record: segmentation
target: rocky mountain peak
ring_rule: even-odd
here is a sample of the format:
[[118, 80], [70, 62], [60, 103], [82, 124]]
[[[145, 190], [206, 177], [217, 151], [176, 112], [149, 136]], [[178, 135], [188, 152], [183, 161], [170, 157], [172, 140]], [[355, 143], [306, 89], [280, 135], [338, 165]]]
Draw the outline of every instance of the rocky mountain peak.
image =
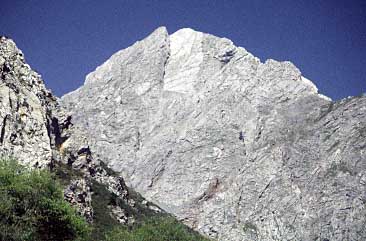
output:
[[[164, 83], [164, 91], [173, 91], [188, 94], [198, 93], [203, 94], [208, 89], [200, 89], [200, 87], [208, 87], [215, 88], [220, 84], [220, 77], [230, 72], [234, 72], [239, 68], [244, 68], [249, 66], [253, 69], [263, 68], [263, 67], [277, 64], [279, 63], [271, 59], [262, 64], [259, 59], [255, 57], [243, 48], [235, 46], [231, 40], [196, 31], [189, 28], [184, 28], [177, 31], [169, 36], [170, 48], [170, 53], [165, 70]], [[299, 76], [294, 76], [292, 79], [299, 82], [292, 85], [298, 85], [296, 90], [299, 91], [305, 90], [311, 94], [317, 94], [318, 90], [314, 84], [309, 80], [301, 75], [300, 71], [289, 62], [282, 62], [290, 70], [294, 72]], [[212, 78], [216, 78], [207, 83], [207, 77], [205, 77], [205, 84], [200, 83], [199, 75], [206, 73]]]
[[[161, 211], [154, 203], [204, 235], [217, 240], [365, 240], [366, 151], [366, 96], [354, 97], [335, 102], [319, 94], [315, 85], [309, 80], [290, 61], [281, 62], [269, 59], [263, 62], [243, 48], [235, 46], [230, 40], [188, 29], [182, 29], [170, 35], [162, 26], [144, 39], [116, 53], [86, 77], [84, 85], [58, 100], [45, 88], [41, 77], [26, 64], [23, 56], [10, 39], [0, 37], [0, 154], [13, 156], [29, 166], [57, 168], [57, 166], [67, 167], [67, 186], [63, 195], [92, 223], [95, 216], [92, 201], [98, 195], [92, 191], [102, 187], [103, 193], [119, 198], [120, 205], [110, 201], [102, 211], [122, 223], [133, 223], [141, 209], [152, 215]], [[135, 189], [149, 201], [137, 202], [132, 196], [130, 187]]]
[[360, 239], [364, 232], [364, 204], [365, 186], [360, 180], [364, 178], [366, 169], [364, 136], [366, 99], [361, 97], [334, 103], [328, 98], [319, 94], [315, 85], [303, 76], [298, 68], [288, 61], [280, 62], [270, 59], [263, 62], [241, 47], [236, 47], [230, 40], [188, 29], [181, 29], [169, 36], [164, 28], [159, 28], [153, 34], [126, 49], [119, 51], [87, 77], [85, 84], [77, 90], [62, 97], [61, 104], [73, 114], [75, 125], [85, 130], [93, 149], [105, 160], [109, 167], [124, 177], [127, 184], [196, 230], [212, 238], [222, 240], [327, 240]]
[[5, 82], [11, 82], [15, 85], [23, 85], [30, 91], [36, 94], [43, 101], [47, 101], [46, 98], [50, 98], [55, 99], [52, 95], [51, 91], [46, 88], [39, 74], [32, 70], [30, 66], [25, 62], [24, 56], [22, 52], [16, 45], [14, 41], [6, 37], [2, 36], [0, 39], [0, 49], [1, 53], [0, 60], [0, 65], [2, 69], [3, 74], [2, 79]]

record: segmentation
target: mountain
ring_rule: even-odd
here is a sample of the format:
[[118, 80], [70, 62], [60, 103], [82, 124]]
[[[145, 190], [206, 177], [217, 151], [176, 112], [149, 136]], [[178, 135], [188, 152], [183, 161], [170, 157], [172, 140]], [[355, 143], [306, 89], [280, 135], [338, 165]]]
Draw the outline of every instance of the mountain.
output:
[[224, 240], [366, 240], [366, 96], [352, 97], [338, 101], [334, 101], [318, 93], [316, 86], [309, 80], [290, 62], [280, 62], [269, 59], [263, 63], [242, 47], [236, 47], [230, 40], [195, 31], [191, 29], [182, 29], [170, 35], [162, 26], [146, 38], [125, 49], [118, 52], [86, 77], [85, 84], [78, 89], [62, 97], [60, 103], [71, 115], [74, 126], [83, 130], [90, 146], [112, 170], [120, 174], [129, 186], [197, 231], [214, 239]]
[[[64, 189], [64, 199], [74, 206], [78, 211], [93, 227], [92, 240], [102, 240], [106, 232], [114, 227], [125, 226], [132, 226], [154, 217], [170, 217], [170, 215], [154, 204], [146, 200], [133, 190], [127, 187], [122, 177], [114, 172], [105, 165], [103, 161], [89, 146], [90, 140], [83, 134], [83, 130], [73, 125], [72, 118], [59, 104], [57, 99], [45, 86], [41, 76], [31, 69], [26, 62], [22, 53], [11, 39], [0, 36], [0, 159], [11, 157], [16, 159], [23, 165], [33, 168], [41, 168], [50, 170], [61, 183]], [[6, 227], [6, 220], [1, 212], [1, 228]]]
[[26, 62], [23, 54], [11, 39], [0, 36], [0, 156], [12, 156], [25, 166], [50, 169], [64, 186], [64, 196], [94, 228], [93, 238], [101, 241], [104, 231], [116, 226], [131, 226], [151, 217], [172, 215], [193, 229], [214, 240], [366, 240], [366, 96], [350, 97], [336, 102], [318, 93], [316, 86], [291, 63], [268, 60], [263, 63], [242, 47], [237, 47], [229, 40], [186, 28], [169, 35], [165, 27], [160, 27], [147, 37], [128, 48], [118, 52], [87, 76], [83, 86], [59, 99], [46, 88], [41, 77]]

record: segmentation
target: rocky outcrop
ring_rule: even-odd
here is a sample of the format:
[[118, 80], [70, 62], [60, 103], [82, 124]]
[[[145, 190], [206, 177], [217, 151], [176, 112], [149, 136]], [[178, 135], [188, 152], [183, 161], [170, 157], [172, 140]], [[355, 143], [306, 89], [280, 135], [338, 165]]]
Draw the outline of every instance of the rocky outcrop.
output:
[[50, 92], [46, 89], [40, 76], [31, 69], [29, 65], [25, 63], [23, 54], [16, 46], [14, 42], [4, 37], [0, 37], [0, 140], [0, 153], [4, 155], [12, 155], [30, 165], [43, 167], [49, 165], [52, 160], [52, 147], [54, 144], [51, 136], [50, 129], [52, 127], [50, 110], [55, 102], [55, 99]]
[[355, 97], [335, 102], [320, 94], [314, 84], [305, 78], [292, 63], [268, 60], [263, 63], [243, 48], [235, 46], [230, 40], [184, 28], [169, 36], [165, 28], [159, 28], [145, 39], [124, 50], [119, 51], [87, 77], [84, 86], [62, 98], [62, 104], [72, 114], [75, 127], [82, 129], [90, 147], [114, 170], [123, 176], [127, 184], [198, 231], [215, 239], [230, 240], [366, 240], [366, 198], [366, 97]]
[[92, 200], [91, 196], [90, 185], [88, 185], [85, 179], [80, 179], [78, 180], [72, 180], [68, 187], [66, 188], [64, 192], [64, 196], [65, 200], [72, 204], [74, 206], [78, 209], [82, 216], [86, 217], [87, 222], [92, 222], [93, 220], [93, 213], [91, 200]]
[[[163, 211], [154, 205], [141, 205], [132, 197], [131, 192], [125, 184], [123, 178], [113, 173], [104, 165], [102, 161], [89, 147], [90, 140], [83, 135], [83, 130], [73, 125], [71, 116], [58, 104], [57, 99], [50, 91], [46, 89], [40, 75], [33, 71], [26, 62], [22, 53], [12, 40], [0, 36], [0, 157], [14, 157], [21, 163], [30, 167], [41, 168], [48, 168], [60, 177], [65, 187], [64, 198], [76, 207], [79, 211], [89, 222], [93, 222], [94, 218], [93, 202], [96, 185], [118, 202], [105, 208], [115, 220], [130, 224], [139, 218], [139, 212], [151, 211], [150, 215]], [[126, 213], [122, 221], [121, 213]], [[134, 209], [133, 213], [126, 209]], [[140, 202], [144, 201], [139, 197]]]

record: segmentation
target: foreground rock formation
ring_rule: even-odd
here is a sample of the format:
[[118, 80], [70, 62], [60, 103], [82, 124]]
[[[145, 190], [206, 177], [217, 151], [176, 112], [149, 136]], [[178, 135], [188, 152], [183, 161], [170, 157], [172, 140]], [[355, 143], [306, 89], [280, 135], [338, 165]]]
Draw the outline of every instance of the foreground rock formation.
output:
[[[77, 90], [64, 96], [61, 103], [71, 114], [76, 128], [83, 130], [90, 146], [112, 169], [123, 176], [127, 184], [196, 230], [216, 240], [366, 240], [366, 97], [354, 97], [335, 102], [319, 94], [314, 84], [305, 78], [292, 63], [269, 60], [263, 63], [243, 48], [234, 46], [230, 40], [184, 28], [169, 36], [165, 28], [159, 28], [145, 39], [115, 54], [86, 78], [85, 84]], [[44, 155], [49, 155], [49, 148], [41, 149]]]
[[[93, 199], [101, 194], [97, 192], [104, 192], [105, 202], [110, 205], [98, 209], [103, 209], [104, 215], [123, 224], [129, 224], [140, 218], [139, 213], [148, 216], [162, 211], [158, 207], [139, 198], [127, 188], [123, 179], [106, 168], [102, 161], [89, 147], [89, 141], [84, 135], [82, 130], [72, 124], [72, 116], [68, 115], [59, 105], [56, 98], [45, 87], [40, 75], [33, 71], [26, 62], [22, 53], [11, 39], [0, 37], [0, 157], [13, 157], [29, 167], [42, 168], [49, 168], [62, 178], [65, 189], [64, 193], [65, 199], [75, 206], [84, 217], [90, 222], [95, 222], [93, 206], [100, 204]], [[111, 203], [107, 199], [110, 195], [115, 201]]]

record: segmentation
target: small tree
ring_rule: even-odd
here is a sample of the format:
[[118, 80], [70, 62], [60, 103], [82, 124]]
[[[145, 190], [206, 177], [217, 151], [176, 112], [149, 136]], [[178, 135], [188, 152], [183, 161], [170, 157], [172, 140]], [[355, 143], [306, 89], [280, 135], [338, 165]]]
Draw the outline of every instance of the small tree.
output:
[[90, 230], [85, 220], [77, 214], [76, 210], [69, 205], [63, 198], [62, 189], [48, 171], [44, 170], [35, 170], [28, 169], [20, 165], [15, 161], [2, 159], [0, 162], [0, 240], [14, 241], [21, 240], [81, 240], [87, 237]]

